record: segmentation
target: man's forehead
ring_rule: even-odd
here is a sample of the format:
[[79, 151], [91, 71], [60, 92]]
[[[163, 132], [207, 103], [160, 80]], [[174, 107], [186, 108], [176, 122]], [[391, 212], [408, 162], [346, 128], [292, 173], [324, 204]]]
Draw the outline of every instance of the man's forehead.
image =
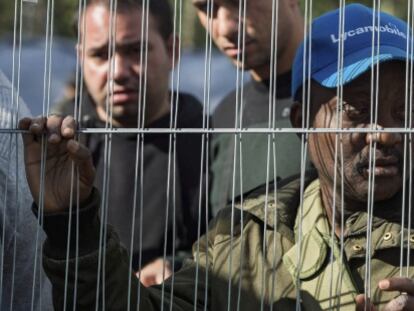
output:
[[397, 85], [405, 83], [405, 71], [406, 63], [402, 61], [390, 61], [382, 63], [379, 64], [375, 64], [374, 67], [368, 70], [359, 76], [355, 79], [344, 86], [344, 91], [365, 92], [369, 92], [376, 88], [377, 84], [384, 86], [384, 85], [388, 86], [397, 84]]
[[[140, 6], [129, 8], [121, 7], [117, 9], [116, 14], [111, 13], [109, 8], [102, 4], [94, 4], [87, 7], [84, 15], [87, 24], [94, 24], [98, 27], [103, 27], [107, 28], [111, 26], [111, 22], [112, 23], [116, 22], [117, 28], [121, 27], [123, 25], [127, 25], [125, 27], [140, 28], [136, 30], [139, 32], [142, 24], [142, 20], [147, 14], [147, 12], [142, 10]], [[148, 15], [149, 19], [149, 26], [150, 28], [154, 26], [154, 18], [150, 11]]]
[[[205, 4], [213, 4], [214, 6], [227, 5], [239, 5], [241, 1], [242, 3], [245, 1], [246, 5], [250, 2], [252, 3], [255, 2], [267, 2], [271, 3], [273, 0], [191, 0], [194, 5]], [[279, 2], [282, 2], [286, 0], [284, 0], [279, 0]]]
[[[141, 41], [141, 30], [142, 22], [141, 24], [142, 13], [140, 9], [128, 11], [119, 11], [111, 22], [110, 13], [105, 7], [94, 7], [89, 8], [85, 16], [86, 18], [86, 35], [88, 43], [96, 43], [96, 45], [104, 45], [109, 39], [109, 34], [111, 27], [111, 23], [116, 21], [116, 42], [119, 43], [123, 42], [127, 43]], [[158, 32], [158, 29], [151, 15], [150, 17], [148, 28], [149, 33]]]
[[[343, 97], [344, 101], [353, 100], [360, 103], [365, 103], [370, 106], [372, 101], [372, 96], [378, 92], [378, 96], [382, 94], [396, 98], [391, 102], [397, 106], [401, 104], [400, 100], [405, 93], [403, 89], [413, 82], [406, 81], [406, 63], [401, 61], [392, 61], [375, 65], [375, 71], [369, 70], [365, 72], [350, 82], [343, 86]], [[314, 80], [311, 80], [311, 103], [325, 103], [338, 95], [338, 88], [326, 88]]]
[[[209, 3], [213, 3], [214, 6], [229, 5], [233, 5], [237, 4], [237, 6], [240, 2], [240, 0], [192, 0], [192, 3], [197, 6], [198, 5], [205, 5]], [[254, 0], [257, 1], [259, 0]]]
[[[90, 20], [91, 18], [107, 20], [112, 16], [114, 18], [115, 14], [111, 14], [110, 8], [102, 4], [92, 4], [87, 7], [85, 13], [86, 13], [85, 18]], [[127, 8], [121, 7], [117, 9], [116, 13], [117, 19], [121, 17], [125, 18], [130, 17], [136, 19], [138, 16], [140, 20], [144, 14], [140, 6], [135, 6], [137, 7]]]
[[[130, 32], [124, 32], [116, 33], [116, 37], [113, 43], [117, 49], [119, 48], [123, 48], [135, 46], [139, 46], [146, 43], [142, 40], [140, 32]], [[87, 33], [85, 45], [86, 49], [95, 49], [106, 48], [110, 42], [109, 38], [109, 34], [104, 30], [99, 32], [91, 32]]]

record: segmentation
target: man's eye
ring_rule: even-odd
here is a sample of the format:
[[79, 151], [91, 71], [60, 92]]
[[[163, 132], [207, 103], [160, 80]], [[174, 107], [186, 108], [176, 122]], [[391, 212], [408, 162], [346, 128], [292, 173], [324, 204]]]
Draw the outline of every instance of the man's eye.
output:
[[361, 107], [357, 106], [344, 102], [342, 106], [342, 109], [345, 114], [350, 118], [353, 119], [357, 119], [362, 118], [368, 116], [369, 112], [369, 108], [365, 107]]
[[[135, 48], [129, 49], [127, 52], [128, 55], [132, 55], [134, 56], [138, 55], [138, 57], [141, 53], [141, 47], [137, 47]], [[145, 52], [146, 51], [144, 46], [143, 49], [144, 47], [143, 52]]]
[[91, 55], [93, 59], [94, 58], [100, 60], [107, 60], [108, 58], [108, 53], [106, 52], [96, 52]]

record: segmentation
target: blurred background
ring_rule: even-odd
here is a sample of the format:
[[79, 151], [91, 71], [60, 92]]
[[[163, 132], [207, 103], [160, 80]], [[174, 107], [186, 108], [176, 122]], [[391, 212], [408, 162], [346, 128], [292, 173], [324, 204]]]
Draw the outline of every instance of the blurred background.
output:
[[[74, 47], [77, 39], [73, 29], [73, 21], [79, 5], [78, 0], [27, 0], [19, 1], [6, 0], [0, 2], [0, 68], [11, 81], [14, 67], [15, 81], [15, 88], [19, 79], [20, 86], [20, 94], [29, 106], [33, 115], [40, 115], [48, 104], [52, 105], [62, 99], [66, 92], [71, 92], [66, 86], [73, 82], [76, 66], [76, 57]], [[203, 101], [206, 53], [205, 44], [206, 34], [198, 22], [194, 9], [190, 0], [171, 0], [173, 9], [179, 12], [179, 6], [182, 5], [182, 56], [180, 70], [182, 77], [191, 77], [191, 79], [181, 79], [179, 89], [192, 93]], [[215, 108], [220, 99], [236, 87], [236, 70], [228, 60], [217, 51], [213, 51], [211, 62], [211, 82], [210, 89], [211, 111]], [[398, 16], [406, 20], [408, 12], [408, 0], [381, 0], [382, 10]], [[336, 8], [339, 4], [339, 0], [318, 0], [313, 2], [312, 16], [316, 17], [329, 10]], [[46, 52], [46, 32], [48, 16], [48, 4], [51, 8], [53, 3], [53, 39], [51, 43], [52, 52], [49, 56]], [[45, 78], [45, 65], [50, 59], [50, 84]], [[372, 6], [374, 0], [361, 0], [357, 1], [345, 1], [347, 3], [357, 2]], [[302, 0], [302, 6], [305, 7], [305, 0]], [[243, 77], [247, 81], [248, 75]]]

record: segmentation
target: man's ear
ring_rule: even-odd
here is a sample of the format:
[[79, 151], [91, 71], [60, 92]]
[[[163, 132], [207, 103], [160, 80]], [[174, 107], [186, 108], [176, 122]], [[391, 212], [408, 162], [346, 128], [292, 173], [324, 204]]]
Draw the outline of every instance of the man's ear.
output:
[[170, 69], [173, 69], [174, 64], [177, 64], [178, 59], [179, 55], [179, 45], [180, 41], [177, 35], [171, 34], [166, 43], [167, 45], [167, 50], [170, 60]]
[[301, 128], [302, 126], [303, 115], [302, 114], [302, 103], [295, 101], [291, 108], [290, 115], [290, 119], [291, 123], [294, 128]]

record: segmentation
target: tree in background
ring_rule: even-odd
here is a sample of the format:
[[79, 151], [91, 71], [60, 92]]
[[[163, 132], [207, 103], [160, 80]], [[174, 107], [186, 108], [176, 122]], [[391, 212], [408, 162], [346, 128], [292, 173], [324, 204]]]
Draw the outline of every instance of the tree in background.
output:
[[[378, 1], [375, 2], [381, 2], [381, 10], [397, 16], [403, 19], [407, 20], [408, 2], [410, 0], [384, 0]], [[339, 0], [323, 0], [321, 1], [313, 1], [313, 17], [316, 17], [326, 12], [334, 9], [339, 6]], [[356, 3], [360, 3], [368, 6], [373, 7], [374, 1], [372, 0], [347, 0], [344, 4]], [[305, 0], [301, 0], [303, 8], [305, 5]]]
[[[19, 25], [21, 8], [22, 10], [22, 31], [24, 36], [40, 36], [45, 34], [48, 3], [47, 0], [38, 0], [38, 3], [34, 3], [23, 1], [23, 7], [20, 6], [21, 1], [17, 0], [16, 1], [8, 0], [4, 1], [0, 1], [0, 34], [9, 34], [14, 32], [15, 16], [17, 17], [17, 29]], [[78, 5], [77, 1], [71, 0], [55, 0], [53, 4], [54, 6], [54, 34], [66, 37], [73, 37], [73, 19], [74, 15], [77, 11]], [[52, 5], [52, 1], [49, 1], [49, 8], [51, 9]]]

